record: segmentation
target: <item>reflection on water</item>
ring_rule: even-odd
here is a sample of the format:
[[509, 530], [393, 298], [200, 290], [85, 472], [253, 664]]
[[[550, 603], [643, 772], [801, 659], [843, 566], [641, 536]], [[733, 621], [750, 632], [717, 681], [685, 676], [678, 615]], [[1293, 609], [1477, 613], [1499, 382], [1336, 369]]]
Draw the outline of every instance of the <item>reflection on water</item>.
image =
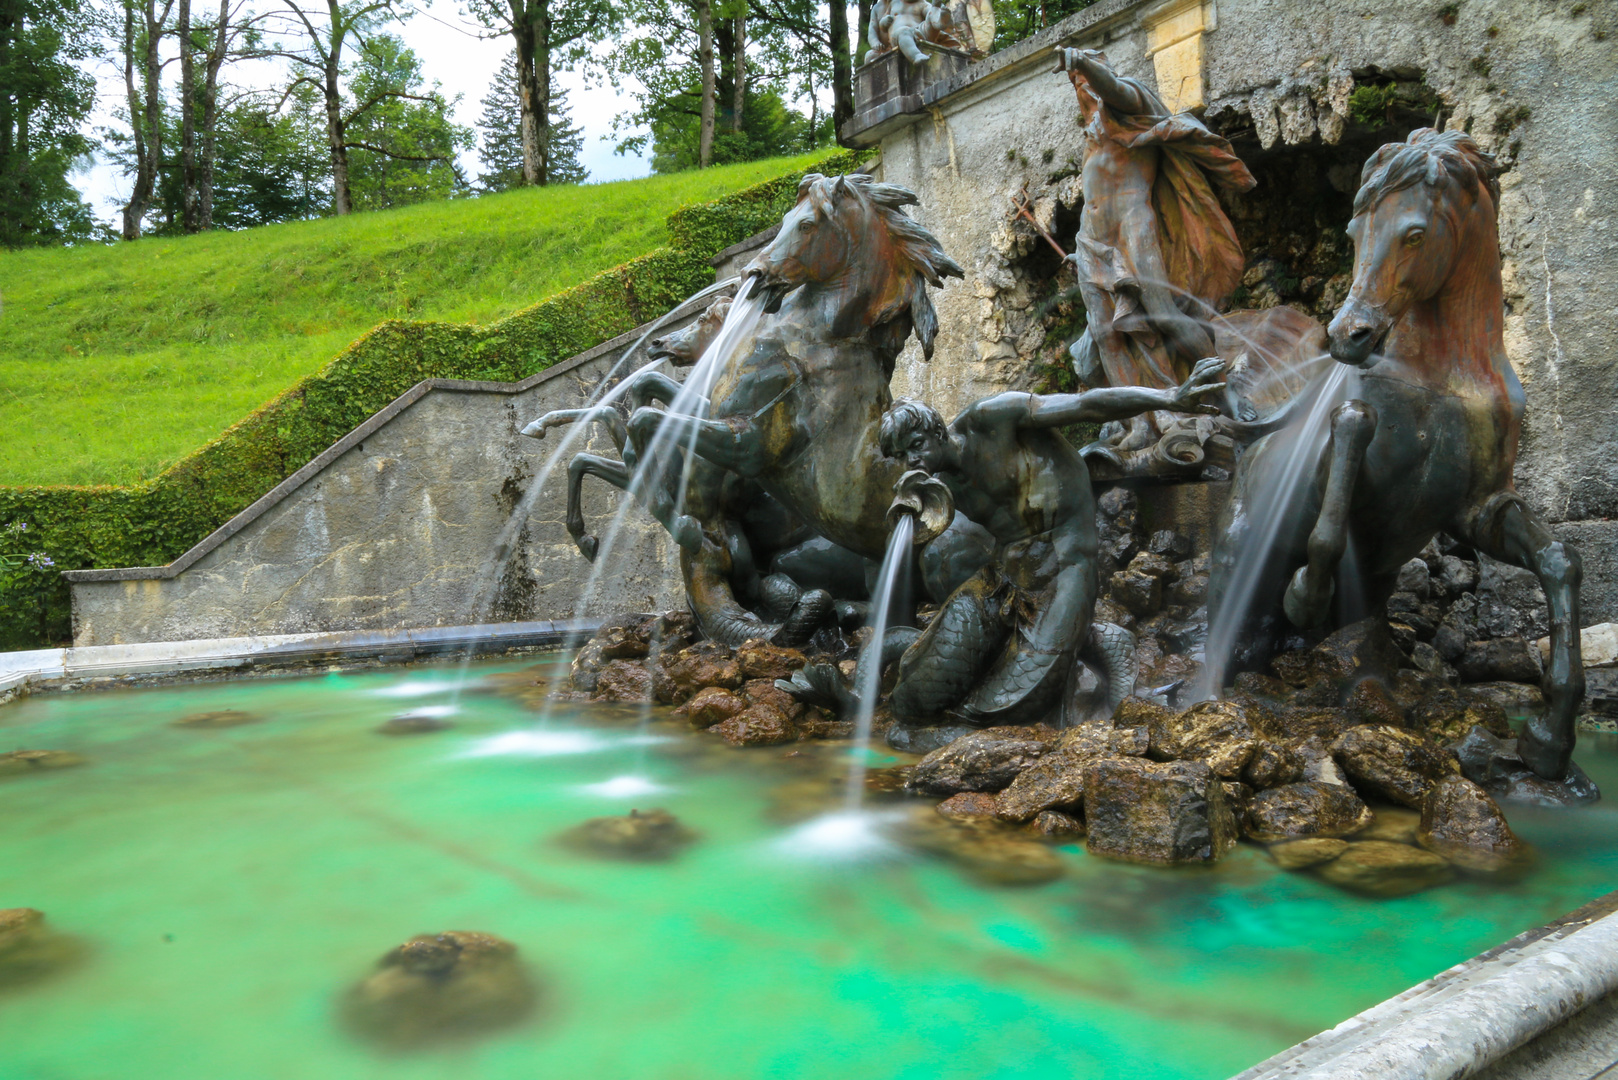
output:
[[[993, 887], [942, 860], [887, 846], [863, 818], [840, 815], [847, 749], [831, 743], [737, 751], [655, 713], [642, 740], [639, 711], [556, 706], [548, 727], [534, 728], [533, 671], [479, 664], [485, 693], [464, 695], [454, 728], [398, 740], [374, 731], [399, 708], [390, 688], [444, 680], [439, 667], [76, 695], [40, 695], [0, 709], [0, 745], [81, 753], [85, 766], [0, 782], [0, 907], [34, 907], [81, 946], [81, 960], [52, 977], [10, 986], [0, 997], [0, 1078], [162, 1077], [166, 1080], [503, 1080], [547, 1075], [719, 1078], [1065, 1077], [1218, 1079], [1618, 885], [1618, 814], [1601, 805], [1572, 812], [1512, 811], [1513, 824], [1541, 853], [1533, 873], [1508, 885], [1469, 880], [1398, 900], [1361, 900], [1306, 874], [1286, 874], [1247, 844], [1214, 868], [1159, 870], [1091, 859], [1078, 844], [1058, 848], [1065, 876], [1045, 886]], [[544, 1008], [514, 1026], [453, 1047], [385, 1055], [339, 1023], [344, 996], [398, 943], [450, 930], [483, 932], [513, 943], [544, 989]], [[605, 860], [570, 851], [553, 837], [594, 817], [664, 807], [701, 837], [664, 862]], [[1618, 792], [1618, 754], [1612, 737], [1585, 737], [1578, 758], [1599, 784]], [[264, 719], [215, 731], [172, 727], [175, 717], [232, 708]]]

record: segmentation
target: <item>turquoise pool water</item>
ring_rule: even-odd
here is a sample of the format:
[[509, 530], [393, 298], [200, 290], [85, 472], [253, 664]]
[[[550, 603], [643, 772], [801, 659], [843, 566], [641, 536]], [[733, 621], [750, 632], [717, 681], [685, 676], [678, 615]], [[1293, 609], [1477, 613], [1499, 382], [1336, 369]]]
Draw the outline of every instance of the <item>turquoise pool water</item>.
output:
[[[1069, 874], [1053, 884], [1021, 888], [980, 885], [947, 864], [907, 854], [857, 861], [804, 849], [771, 795], [825, 768], [824, 754], [733, 749], [628, 712], [559, 705], [542, 723], [533, 703], [501, 690], [545, 665], [476, 665], [450, 731], [387, 739], [375, 725], [414, 706], [445, 703], [454, 668], [421, 667], [31, 698], [0, 708], [0, 749], [68, 749], [90, 759], [84, 767], [0, 781], [0, 907], [33, 906], [86, 947], [80, 963], [48, 980], [0, 992], [0, 1080], [498, 1080], [552, 1076], [686, 1080], [729, 1078], [1223, 1078], [1444, 968], [1618, 886], [1618, 815], [1603, 805], [1566, 813], [1512, 811], [1513, 823], [1542, 856], [1529, 877], [1503, 886], [1466, 881], [1401, 900], [1366, 900], [1275, 867], [1247, 844], [1213, 870], [1163, 871], [1110, 863], [1064, 847]], [[417, 933], [481, 929], [517, 943], [543, 984], [544, 1005], [529, 1023], [480, 1041], [398, 1055], [352, 1040], [335, 1020], [334, 1001], [392, 946]], [[673, 810], [703, 838], [667, 864], [600, 862], [555, 845], [554, 835], [588, 817], [655, 805]], [[1618, 792], [1618, 747], [1611, 736], [1585, 737], [1578, 759], [1607, 790]], [[263, 715], [262, 722], [217, 731], [170, 727], [180, 715], [225, 708]], [[605, 781], [646, 776], [665, 790], [626, 796]]]

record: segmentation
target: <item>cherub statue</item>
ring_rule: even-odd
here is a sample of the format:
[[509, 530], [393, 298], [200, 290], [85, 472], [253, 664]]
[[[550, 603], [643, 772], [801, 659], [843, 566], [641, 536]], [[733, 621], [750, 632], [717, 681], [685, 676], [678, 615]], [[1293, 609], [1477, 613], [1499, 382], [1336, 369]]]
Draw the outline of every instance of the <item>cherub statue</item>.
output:
[[958, 34], [954, 18], [947, 7], [929, 0], [874, 0], [870, 18], [868, 40], [874, 57], [896, 49], [915, 65], [928, 62], [929, 54], [919, 46], [921, 41], [960, 51], [969, 51]]

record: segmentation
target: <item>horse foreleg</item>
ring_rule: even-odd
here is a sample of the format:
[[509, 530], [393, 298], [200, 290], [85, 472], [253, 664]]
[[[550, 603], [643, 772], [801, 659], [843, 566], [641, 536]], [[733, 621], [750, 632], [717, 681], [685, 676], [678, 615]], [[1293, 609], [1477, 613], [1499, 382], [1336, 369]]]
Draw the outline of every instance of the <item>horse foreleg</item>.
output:
[[622, 451], [627, 433], [625, 424], [617, 409], [609, 405], [599, 405], [587, 408], [558, 410], [547, 413], [523, 428], [521, 434], [537, 439], [542, 438], [552, 428], [577, 423], [600, 422], [606, 425], [616, 448]]
[[735, 417], [724, 420], [710, 420], [685, 414], [660, 411], [648, 407], [639, 409], [632, 415], [629, 424], [629, 442], [643, 455], [656, 439], [667, 447], [690, 448], [700, 457], [749, 479], [756, 478], [767, 465], [767, 455], [761, 430], [751, 419]]
[[682, 384], [662, 372], [652, 371], [644, 371], [634, 377], [630, 382], [625, 394], [632, 411], [646, 406], [655, 400], [667, 405], [672, 404], [682, 390]]
[[566, 521], [567, 529], [581, 552], [588, 560], [594, 561], [599, 545], [598, 537], [587, 533], [582, 510], [582, 481], [585, 475], [595, 475], [623, 491], [629, 490], [631, 478], [627, 468], [622, 462], [592, 454], [581, 453], [571, 458], [568, 468], [569, 476]]
[[1326, 620], [1335, 589], [1334, 576], [1348, 544], [1348, 522], [1355, 484], [1368, 446], [1377, 429], [1377, 413], [1371, 405], [1358, 399], [1342, 402], [1333, 412], [1327, 457], [1328, 471], [1320, 514], [1308, 538], [1306, 563], [1294, 574], [1282, 601], [1287, 618], [1300, 629], [1315, 626]]
[[1576, 739], [1575, 720], [1585, 689], [1580, 640], [1580, 588], [1583, 564], [1578, 550], [1553, 538], [1543, 519], [1512, 493], [1499, 493], [1461, 529], [1473, 546], [1494, 558], [1534, 572], [1547, 597], [1551, 623], [1550, 659], [1542, 678], [1548, 706], [1542, 716], [1528, 720], [1518, 741], [1518, 751], [1527, 766], [1544, 779], [1561, 780], [1567, 774]]

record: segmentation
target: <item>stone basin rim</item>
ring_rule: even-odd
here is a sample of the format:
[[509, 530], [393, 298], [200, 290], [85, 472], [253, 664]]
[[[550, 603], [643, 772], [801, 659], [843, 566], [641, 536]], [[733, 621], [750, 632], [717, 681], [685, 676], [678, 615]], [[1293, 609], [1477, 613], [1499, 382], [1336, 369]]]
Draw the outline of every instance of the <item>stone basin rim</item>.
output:
[[1573, 1018], [1618, 988], [1618, 890], [1458, 964], [1233, 1076], [1233, 1080], [1442, 1080], [1475, 1075], [1518, 1048]]

